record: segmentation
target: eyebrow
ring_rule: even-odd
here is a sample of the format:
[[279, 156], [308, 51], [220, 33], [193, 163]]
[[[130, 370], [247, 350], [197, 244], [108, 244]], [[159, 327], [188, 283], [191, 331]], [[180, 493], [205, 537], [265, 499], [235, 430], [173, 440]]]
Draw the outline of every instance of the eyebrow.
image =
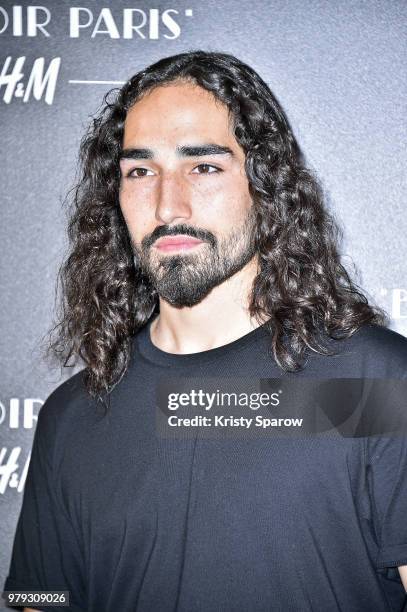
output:
[[[235, 154], [229, 147], [211, 143], [209, 144], [203, 144], [195, 146], [190, 145], [176, 146], [176, 152], [177, 156], [184, 157], [196, 157], [208, 155], [230, 155], [232, 158]], [[129, 148], [127, 149], [123, 149], [120, 154], [120, 159], [154, 159], [154, 150], [147, 148]]]

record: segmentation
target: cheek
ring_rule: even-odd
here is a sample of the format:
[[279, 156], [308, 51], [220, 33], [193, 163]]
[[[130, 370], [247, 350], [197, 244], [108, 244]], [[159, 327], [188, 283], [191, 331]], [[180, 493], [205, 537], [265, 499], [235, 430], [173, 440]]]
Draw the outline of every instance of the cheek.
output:
[[245, 218], [249, 209], [252, 205], [252, 200], [248, 188], [247, 178], [236, 174], [230, 176], [224, 181], [206, 188], [205, 192], [200, 194], [204, 196], [202, 208], [205, 210], [205, 216], [209, 216], [220, 222], [225, 219], [229, 227], [233, 223]]
[[121, 210], [129, 232], [133, 240], [140, 242], [142, 238], [148, 230], [148, 226], [151, 214], [150, 209], [145, 198], [135, 197], [134, 192], [127, 188], [121, 188], [119, 196], [119, 201]]
[[151, 204], [153, 197], [152, 189], [143, 188], [143, 185], [139, 184], [135, 185], [129, 181], [123, 184], [120, 189], [119, 195], [120, 205], [123, 213], [131, 218], [136, 215], [141, 214], [145, 214], [151, 208]]

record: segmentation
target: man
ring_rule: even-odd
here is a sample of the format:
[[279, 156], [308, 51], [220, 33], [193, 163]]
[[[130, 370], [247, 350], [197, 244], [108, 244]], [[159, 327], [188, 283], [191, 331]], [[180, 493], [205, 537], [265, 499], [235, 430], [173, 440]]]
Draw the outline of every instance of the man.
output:
[[318, 184], [306, 167], [285, 115], [266, 83], [248, 66], [228, 54], [197, 51], [166, 58], [136, 74], [104, 108], [81, 143], [83, 174], [75, 192], [73, 216], [69, 228], [72, 250], [62, 269], [63, 312], [52, 347], [66, 360], [80, 355], [87, 367], [56, 389], [40, 411], [6, 589], [69, 590], [71, 610], [124, 611], [307, 611], [378, 612], [403, 609], [407, 584], [407, 438], [374, 436], [236, 437], [208, 438], [197, 428], [193, 436], [161, 436], [156, 427], [156, 392], [159, 381], [173, 379], [279, 379], [293, 382], [309, 378], [407, 378], [407, 339], [386, 328], [383, 313], [369, 305], [341, 266], [335, 240], [335, 222], [325, 209]]

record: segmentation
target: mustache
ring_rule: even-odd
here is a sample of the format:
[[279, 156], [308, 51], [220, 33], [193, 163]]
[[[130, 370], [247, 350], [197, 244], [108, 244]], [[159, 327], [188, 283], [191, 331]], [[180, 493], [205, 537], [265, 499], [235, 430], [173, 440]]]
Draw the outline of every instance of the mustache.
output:
[[194, 228], [191, 226], [184, 224], [180, 224], [176, 226], [172, 226], [164, 225], [156, 227], [151, 234], [143, 238], [141, 245], [143, 249], [147, 249], [151, 247], [156, 240], [165, 236], [171, 236], [179, 234], [183, 234], [209, 243], [212, 247], [216, 247], [216, 239], [214, 235], [207, 231], [202, 229]]

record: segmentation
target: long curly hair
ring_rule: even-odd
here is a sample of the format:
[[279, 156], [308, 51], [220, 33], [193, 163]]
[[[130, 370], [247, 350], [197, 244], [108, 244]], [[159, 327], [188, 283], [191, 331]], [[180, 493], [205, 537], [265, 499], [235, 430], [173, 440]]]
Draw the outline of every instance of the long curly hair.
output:
[[119, 159], [127, 111], [144, 95], [154, 88], [174, 81], [191, 82], [210, 92], [227, 107], [236, 140], [245, 151], [245, 168], [257, 220], [256, 245], [259, 258], [259, 272], [254, 280], [250, 297], [249, 314], [269, 330], [272, 354], [280, 368], [293, 372], [303, 369], [308, 349], [324, 355], [333, 354], [323, 341], [324, 335], [336, 340], [349, 337], [364, 324], [388, 325], [387, 316], [383, 310], [371, 305], [340, 262], [339, 246], [342, 230], [324, 204], [323, 193], [318, 181], [306, 164], [285, 114], [269, 87], [253, 69], [230, 54], [196, 50], [164, 58], [134, 75], [119, 89], [112, 89], [104, 96], [102, 108], [93, 118], [80, 144], [80, 177], [67, 196], [73, 194], [68, 227], [70, 250], [59, 271], [56, 296], [60, 295], [58, 306], [58, 320], [50, 331], [48, 350], [65, 366], [74, 365], [79, 357], [85, 364], [85, 382], [88, 392], [95, 397], [108, 394], [123, 376], [129, 364], [133, 337], [159, 308], [157, 292], [136, 264], [128, 230], [119, 205], [120, 170]]

